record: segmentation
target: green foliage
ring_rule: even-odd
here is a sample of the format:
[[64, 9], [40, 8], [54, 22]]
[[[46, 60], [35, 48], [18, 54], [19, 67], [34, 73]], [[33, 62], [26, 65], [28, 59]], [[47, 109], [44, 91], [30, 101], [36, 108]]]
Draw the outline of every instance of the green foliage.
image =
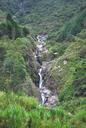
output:
[[28, 33], [29, 35], [29, 32], [27, 28], [26, 27], [22, 27], [20, 26], [13, 20], [11, 15], [9, 14], [7, 14], [6, 21], [7, 22], [1, 23], [0, 24], [0, 37], [5, 36], [3, 35], [7, 35], [10, 39], [16, 39], [18, 37], [27, 36]]
[[15, 105], [9, 105], [8, 107], [3, 110], [5, 111], [1, 110], [0, 112], [0, 116], [1, 114], [0, 119], [0, 126], [1, 128], [4, 127], [19, 128], [19, 127], [24, 128], [26, 124], [27, 120], [27, 114], [23, 108], [17, 105], [13, 106]]
[[[81, 128], [84, 128], [85, 122], [85, 115], [86, 115], [84, 110], [81, 109], [83, 108], [78, 109], [76, 113], [73, 116], [71, 113], [67, 112], [61, 107], [60, 106], [53, 108], [46, 108], [42, 106], [38, 106], [36, 99], [23, 95], [15, 95], [14, 93], [10, 93], [0, 92], [0, 128], [6, 127], [17, 128], [36, 128], [70, 128], [72, 126], [78, 128], [78, 124], [80, 124], [80, 126], [84, 126]], [[83, 101], [80, 103], [83, 104]]]
[[26, 37], [29, 33], [29, 32], [28, 28], [24, 27], [23, 30], [24, 37], [25, 35]]
[[[11, 15], [7, 14], [6, 22], [1, 19], [0, 28], [0, 37], [8, 36], [8, 38], [4, 37], [4, 38], [0, 40], [0, 89], [6, 92], [0, 92], [0, 128], [60, 128], [85, 128], [86, 116], [86, 111], [85, 113], [86, 105], [86, 75], [85, 71], [86, 67], [86, 34], [85, 28], [86, 14], [85, 4], [86, 4], [85, 0], [69, 0], [71, 1], [65, 0], [45, 0], [47, 1], [39, 0], [25, 0], [25, 2], [22, 1], [22, 11], [19, 7], [20, 1], [15, 0], [1, 0], [0, 5], [1, 9], [10, 12], [11, 9], [11, 14], [18, 16], [20, 21], [27, 24], [32, 32], [36, 34], [43, 31], [44, 33], [45, 31], [49, 34], [48, 41], [46, 45], [49, 50], [50, 55], [53, 55], [54, 61], [50, 62], [49, 72], [46, 77], [49, 77], [49, 84], [53, 85], [54, 90], [58, 92], [59, 100], [59, 104], [54, 108], [46, 108], [38, 105], [37, 101], [33, 97], [29, 97], [21, 93], [25, 91], [23, 90], [27, 90], [27, 94], [29, 94], [29, 88], [31, 93], [33, 85], [32, 79], [36, 83], [38, 82], [36, 69], [33, 68], [37, 66], [32, 62], [33, 58], [31, 58], [32, 53], [34, 53], [35, 49], [34, 42], [32, 38], [17, 38], [20, 37], [27, 36], [29, 33], [28, 28], [23, 26], [18, 25], [18, 23], [14, 21]], [[71, 42], [60, 43], [56, 40], [63, 41], [69, 41]], [[4, 12], [0, 11], [1, 16], [5, 16]], [[16, 96], [12, 91], [19, 92]], [[28, 70], [27, 60], [29, 64], [29, 68]], [[9, 39], [17, 39], [14, 41]], [[74, 37], [75, 34], [78, 37]], [[54, 84], [56, 85], [54, 89]], [[76, 15], [73, 14], [76, 13]], [[17, 95], [21, 94], [23, 95]]]
[[72, 98], [65, 101], [63, 100], [61, 103], [61, 104], [67, 112], [68, 110], [69, 112], [74, 114], [75, 113], [78, 111], [83, 110], [81, 109], [85, 109], [86, 105], [86, 98], [85, 97], [75, 98], [77, 97], [72, 97]]
[[29, 98], [26, 96], [21, 96], [20, 98], [19, 96], [18, 102], [21, 103], [19, 104], [25, 108], [25, 109], [30, 111], [32, 109], [36, 108], [37, 104], [38, 106], [37, 102], [33, 97], [29, 97]]
[[72, 118], [70, 122], [71, 122], [70, 125], [71, 123], [71, 127], [78, 128], [85, 128], [86, 122], [86, 110], [84, 109], [76, 113], [76, 115]]
[[76, 35], [82, 39], [86, 39], [86, 29], [84, 29], [79, 33]]
[[[30, 39], [25, 38], [21, 38], [17, 39], [14, 41], [11, 40], [6, 38], [5, 40], [5, 38], [0, 41], [1, 55], [0, 63], [1, 67], [0, 66], [1, 71], [0, 76], [0, 86], [1, 90], [9, 91], [7, 90], [11, 89], [15, 91], [22, 90], [21, 87], [22, 89], [24, 85], [22, 84], [27, 83], [27, 86], [25, 90], [29, 91], [28, 90], [27, 88], [30, 88], [31, 85], [33, 85], [33, 81], [32, 83], [28, 70], [27, 65], [27, 53], [24, 51], [28, 48], [32, 48], [30, 46], [32, 45], [30, 41], [28, 40]], [[19, 86], [22, 85], [22, 87]]]
[[68, 40], [71, 39], [72, 35], [75, 35], [81, 31], [84, 27], [83, 22], [86, 17], [86, 10], [82, 10], [84, 11], [82, 12], [77, 16], [76, 16], [68, 22], [61, 28], [57, 34], [58, 36], [58, 40], [61, 41], [66, 40], [64, 39]]
[[67, 124], [68, 124], [67, 122], [70, 118], [70, 116], [64, 111], [62, 107], [48, 109], [43, 107], [44, 106], [38, 106], [37, 102], [34, 98], [25, 96], [23, 94], [22, 96], [16, 95], [13, 93], [8, 93], [0, 92], [0, 126], [1, 128], [6, 127], [16, 128], [20, 128], [21, 125], [21, 128], [25, 128], [29, 127], [34, 128], [48, 128], [46, 127], [53, 128], [51, 127], [58, 128], [69, 128]]
[[[85, 88], [86, 83], [85, 76], [86, 78], [85, 68], [86, 64], [84, 59], [79, 60], [75, 59], [77, 60], [73, 60], [73, 62], [69, 64], [69, 71], [67, 71], [69, 76], [68, 78], [63, 76], [63, 80], [65, 80], [65, 85], [63, 90], [61, 94], [60, 93], [60, 97], [62, 95], [64, 96], [62, 96], [65, 101], [67, 97], [67, 100], [72, 98], [74, 96], [85, 96], [85, 94], [86, 86]], [[67, 79], [67, 83], [66, 81]]]
[[13, 23], [13, 20], [11, 14], [7, 14], [6, 20], [8, 21], [12, 21]]
[[8, 50], [6, 55], [5, 58], [4, 62], [3, 63], [3, 69], [5, 76], [7, 76], [6, 80], [7, 78], [9, 80], [8, 84], [13, 86], [13, 88], [20, 83], [24, 82], [24, 81], [26, 78], [26, 74], [27, 74], [25, 62], [23, 57], [21, 53], [17, 52], [17, 50], [14, 54], [13, 50]]
[[65, 113], [62, 108], [58, 107], [60, 108], [54, 108], [50, 109], [40, 108], [38, 110], [34, 111], [33, 110], [30, 114], [30, 119], [31, 127], [34, 128], [35, 127], [36, 128], [40, 127], [41, 128], [48, 128], [46, 127], [51, 128], [53, 128], [51, 127], [58, 128], [56, 127], [60, 128], [64, 127], [62, 128], [68, 127], [67, 124], [67, 122], [66, 122], [69, 116], [67, 116], [69, 115]]
[[4, 62], [4, 72], [8, 74], [12, 74], [11, 79], [13, 80], [11, 82], [13, 83], [11, 83], [13, 86], [18, 84], [19, 83], [25, 80], [26, 76], [26, 71], [27, 73], [25, 64], [24, 59], [21, 54], [17, 52], [14, 54], [13, 55], [13, 51], [8, 51], [7, 56], [6, 54], [6, 58]]
[[7, 93], [7, 94], [3, 92], [0, 92], [0, 126], [1, 128], [3, 127], [18, 128], [26, 128], [28, 123], [29, 118], [28, 113], [29, 115], [28, 111], [26, 111], [28, 107], [28, 110], [31, 110], [33, 108], [33, 104], [36, 108], [37, 103], [35, 99], [33, 98], [31, 98], [27, 96], [18, 96], [12, 93]]
[[[67, 47], [64, 52], [60, 57], [54, 59], [49, 67], [49, 70], [47, 80], [49, 77], [49, 79], [52, 84], [52, 80], [54, 81], [53, 84], [55, 90], [56, 88], [58, 95], [59, 93], [59, 99], [62, 106], [64, 106], [65, 109], [68, 110], [73, 113], [79, 108], [77, 107], [84, 106], [80, 103], [81, 101], [80, 97], [82, 97], [83, 98], [83, 102], [85, 102], [86, 99], [83, 97], [85, 97], [86, 93], [86, 76], [85, 69], [86, 65], [85, 52], [85, 48], [86, 42], [85, 38], [84, 40], [77, 37], [75, 37], [73, 42], [69, 42], [67, 45]], [[52, 43], [51, 47], [52, 45], [51, 50], [53, 46], [54, 47]], [[63, 43], [62, 43], [63, 45], [65, 44]], [[46, 84], [48, 84], [47, 81]], [[49, 85], [48, 85], [49, 87], [51, 86]]]
[[52, 42], [48, 41], [50, 42], [46, 42], [46, 46], [48, 49], [50, 54], [54, 56], [52, 57], [58, 57], [62, 55], [62, 53], [63, 55], [67, 47], [67, 44], [66, 43], [62, 44], [57, 42]]
[[5, 12], [0, 9], [0, 23], [5, 21], [6, 16], [6, 12]]
[[85, 74], [86, 60], [84, 59], [80, 60], [82, 61], [79, 60], [78, 64], [76, 66], [76, 72], [74, 73], [75, 77], [73, 83], [73, 85], [72, 85], [74, 88], [74, 93], [75, 91], [74, 95], [77, 96], [86, 96], [86, 91], [85, 93], [86, 88], [85, 84], [86, 86], [86, 72]]
[[[48, 35], [51, 35], [57, 32], [60, 28], [61, 27], [65, 24], [65, 22], [70, 20], [74, 15], [75, 14], [77, 15], [80, 10], [82, 12], [83, 10], [86, 6], [86, 1], [84, 0], [74, 0], [70, 1], [66, 0], [45, 0], [47, 1], [41, 0], [24, 0], [25, 1], [18, 0], [20, 1], [14, 0], [16, 1], [12, 0], [1, 0], [0, 5], [1, 9], [5, 11], [6, 12], [13, 14], [15, 17], [16, 15], [16, 20], [17, 20], [23, 23], [28, 25], [30, 30], [34, 35], [39, 33], [40, 32], [46, 32], [50, 34]], [[54, 39], [54, 42], [57, 38], [57, 34]], [[22, 2], [22, 5], [19, 3]]]

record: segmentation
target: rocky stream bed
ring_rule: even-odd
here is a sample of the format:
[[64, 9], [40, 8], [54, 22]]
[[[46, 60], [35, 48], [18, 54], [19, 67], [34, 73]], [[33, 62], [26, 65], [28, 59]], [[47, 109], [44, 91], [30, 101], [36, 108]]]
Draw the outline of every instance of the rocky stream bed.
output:
[[[39, 82], [39, 89], [41, 97], [41, 104], [47, 106], [47, 107], [51, 107], [56, 105], [58, 101], [58, 96], [53, 92], [49, 89], [47, 88], [49, 87], [45, 87], [44, 82], [44, 78], [46, 75], [45, 76], [48, 67], [49, 61], [49, 59], [44, 60], [46, 61], [41, 61], [40, 66], [39, 70], [38, 68]], [[35, 59], [36, 57], [38, 61], [40, 57], [40, 60], [42, 56], [45, 52], [46, 55], [48, 55], [48, 51], [45, 44], [44, 40], [41, 39], [41, 41], [38, 37], [37, 40], [38, 40], [37, 45], [37, 50], [35, 55]]]

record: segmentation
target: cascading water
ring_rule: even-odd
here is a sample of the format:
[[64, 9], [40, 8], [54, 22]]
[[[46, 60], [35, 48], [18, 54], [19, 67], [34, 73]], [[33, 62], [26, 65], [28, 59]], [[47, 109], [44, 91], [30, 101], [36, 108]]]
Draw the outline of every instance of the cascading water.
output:
[[[46, 99], [44, 93], [42, 91], [43, 90], [43, 76], [42, 76], [42, 71], [43, 71], [42, 65], [41, 68], [39, 69], [38, 75], [39, 75], [39, 89], [40, 89], [40, 94], [41, 94], [41, 103], [44, 104]], [[43, 41], [41, 40], [41, 41], [39, 41], [39, 38], [37, 38], [39, 43], [37, 46], [37, 47], [39, 51], [39, 54], [40, 54], [40, 52], [42, 52], [43, 49]], [[39, 55], [40, 56], [40, 55]]]
[[39, 74], [38, 72], [40, 78], [39, 83], [39, 87], [41, 90], [43, 82], [42, 75], [42, 68], [40, 68], [39, 70]]
[[[41, 102], [43, 106], [44, 104], [48, 106], [53, 105], [55, 105], [56, 101], [56, 96], [51, 94], [53, 93], [48, 89], [45, 87], [44, 88], [43, 81], [43, 73], [46, 69], [46, 67], [42, 62], [42, 64], [38, 71], [39, 79], [39, 86], [41, 98]], [[41, 37], [41, 41], [38, 35], [37, 39], [38, 41], [37, 47], [38, 51], [38, 53], [36, 50], [36, 56], [35, 54], [36, 59], [41, 56], [42, 52], [46, 52], [44, 53], [48, 52], [48, 51], [44, 45], [43, 42], [44, 44], [44, 39], [43, 41]], [[47, 61], [44, 63], [47, 64]]]
[[42, 70], [42, 66], [39, 70], [39, 74], [38, 72], [40, 78], [39, 81], [39, 86], [41, 97], [41, 103], [44, 104], [45, 104], [46, 99], [44, 93], [42, 91], [43, 87], [43, 83]]

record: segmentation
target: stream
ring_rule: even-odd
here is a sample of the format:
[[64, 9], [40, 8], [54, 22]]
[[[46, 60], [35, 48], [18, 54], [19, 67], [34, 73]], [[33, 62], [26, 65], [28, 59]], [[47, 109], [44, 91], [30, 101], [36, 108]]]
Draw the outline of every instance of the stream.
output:
[[[47, 106], [55, 106], [57, 103], [58, 99], [56, 95], [52, 93], [52, 91], [45, 87], [43, 83], [43, 72], [46, 72], [47, 66], [47, 64], [50, 62], [45, 61], [47, 62], [41, 62], [41, 65], [39, 69], [38, 68], [39, 82], [39, 87], [41, 98], [41, 104]], [[48, 53], [48, 51], [45, 45], [45, 41], [44, 43], [45, 38], [43, 36], [43, 40], [41, 37], [41, 40], [38, 36], [37, 38], [38, 42], [37, 44], [37, 48], [38, 52], [37, 57], [41, 56], [41, 54], [45, 52], [47, 55]]]

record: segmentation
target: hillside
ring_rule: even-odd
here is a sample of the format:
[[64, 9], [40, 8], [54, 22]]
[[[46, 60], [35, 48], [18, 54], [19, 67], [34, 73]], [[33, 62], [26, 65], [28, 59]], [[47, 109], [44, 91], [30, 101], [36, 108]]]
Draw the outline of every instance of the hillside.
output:
[[0, 0], [0, 128], [86, 128], [86, 1], [84, 0]]
[[85, 7], [86, 9], [86, 1], [84, 0], [40, 0], [42, 1], [38, 0], [18, 0], [20, 1], [14, 0], [5, 0], [5, 2], [2, 0], [1, 0], [0, 5], [0, 7], [2, 10], [10, 12], [15, 15], [18, 20], [19, 21], [25, 24], [29, 25], [29, 28], [33, 34], [36, 33], [36, 34], [42, 31], [45, 32], [49, 33], [50, 34], [53, 30], [54, 32], [56, 31], [67, 21], [73, 17], [73, 16], [78, 14], [79, 10], [81, 12]]

